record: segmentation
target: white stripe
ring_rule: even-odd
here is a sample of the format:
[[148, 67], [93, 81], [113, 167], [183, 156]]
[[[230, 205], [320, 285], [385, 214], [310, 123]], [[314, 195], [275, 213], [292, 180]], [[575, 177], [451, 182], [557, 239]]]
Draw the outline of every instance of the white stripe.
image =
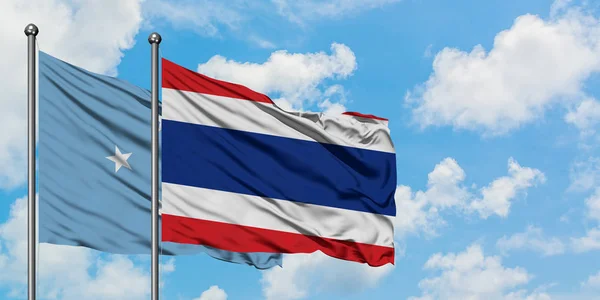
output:
[[318, 113], [287, 112], [272, 104], [178, 90], [162, 88], [162, 115], [163, 119], [250, 132], [303, 140], [393, 153], [394, 149], [387, 122], [375, 121], [362, 121], [358, 118], [349, 116], [330, 116]]
[[369, 244], [389, 247], [393, 247], [393, 228], [392, 217], [388, 216], [295, 202], [200, 188], [166, 183], [162, 183], [162, 214], [166, 214], [184, 217], [255, 227], [280, 231]]

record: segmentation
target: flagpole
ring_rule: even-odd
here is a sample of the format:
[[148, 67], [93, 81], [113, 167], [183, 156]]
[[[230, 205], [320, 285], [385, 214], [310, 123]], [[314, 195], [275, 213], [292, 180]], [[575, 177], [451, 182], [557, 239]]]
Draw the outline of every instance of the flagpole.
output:
[[28, 299], [32, 300], [36, 299], [36, 211], [36, 160], [35, 156], [36, 148], [36, 37], [39, 32], [38, 26], [30, 24], [25, 27], [24, 32], [28, 40], [28, 111], [28, 206]]
[[158, 138], [158, 92], [159, 84], [158, 79], [159, 49], [159, 45], [162, 39], [158, 33], [151, 33], [148, 39], [152, 49], [151, 58], [151, 90], [152, 94], [151, 103], [151, 113], [152, 117], [151, 126], [151, 141], [152, 145], [151, 152], [152, 156], [151, 163], [151, 176], [152, 184], [151, 191], [152, 236], [151, 271], [152, 275], [151, 282], [151, 300], [159, 300], [159, 257], [158, 253], [159, 239], [158, 216]]

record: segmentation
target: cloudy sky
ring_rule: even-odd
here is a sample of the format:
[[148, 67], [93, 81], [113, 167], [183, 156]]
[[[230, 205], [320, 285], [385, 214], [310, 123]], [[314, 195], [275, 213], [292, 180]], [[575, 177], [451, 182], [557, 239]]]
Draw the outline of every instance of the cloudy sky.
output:
[[[162, 33], [162, 56], [206, 75], [247, 85], [270, 96], [285, 108], [335, 113], [350, 110], [388, 118], [397, 153], [398, 185], [396, 193], [397, 213], [395, 224], [397, 265], [377, 268], [336, 260], [320, 254], [285, 256], [284, 267], [266, 271], [217, 261], [205, 255], [161, 259], [162, 299], [222, 300], [227, 299], [600, 299], [600, 40], [600, 4], [595, 1], [543, 0], [446, 1], [442, 0], [276, 0], [254, 1], [180, 0], [3, 0], [0, 6], [0, 105], [2, 109], [0, 144], [0, 299], [20, 299], [26, 296], [26, 125], [26, 40], [22, 29], [32, 21], [40, 27], [39, 49], [90, 71], [116, 76], [149, 89], [150, 49], [146, 39], [153, 30]], [[84, 248], [40, 245], [39, 289], [43, 299], [149, 299], [149, 257], [108, 255]]]

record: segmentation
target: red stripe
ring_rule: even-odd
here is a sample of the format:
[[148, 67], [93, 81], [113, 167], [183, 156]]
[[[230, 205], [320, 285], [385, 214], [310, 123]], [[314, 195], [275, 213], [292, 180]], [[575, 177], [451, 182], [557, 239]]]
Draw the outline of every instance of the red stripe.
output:
[[342, 114], [347, 115], [354, 116], [364, 118], [375, 119], [379, 120], [388, 121], [388, 119], [379, 117], [373, 115], [367, 114], [363, 114], [356, 112], [345, 112]]
[[228, 82], [215, 79], [190, 70], [174, 63], [166, 59], [162, 58], [162, 87], [167, 88], [213, 95], [240, 99], [266, 103], [274, 103], [269, 97], [261, 93], [256, 92], [244, 86]]
[[196, 244], [208, 246], [228, 251], [239, 252], [293, 253], [311, 253], [319, 250], [325, 254], [335, 258], [369, 264], [371, 266], [381, 266], [389, 263], [394, 264], [394, 248], [332, 239], [266, 229], [212, 221], [162, 214], [162, 241], [186, 244]]

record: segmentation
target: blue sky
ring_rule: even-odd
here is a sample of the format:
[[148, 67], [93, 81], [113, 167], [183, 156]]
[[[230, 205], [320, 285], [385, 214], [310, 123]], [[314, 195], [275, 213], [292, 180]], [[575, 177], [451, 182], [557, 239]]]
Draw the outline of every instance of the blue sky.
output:
[[[271, 96], [281, 105], [303, 110], [356, 111], [388, 118], [397, 156], [398, 177], [396, 234], [397, 260], [395, 267], [371, 268], [318, 255], [287, 255], [284, 268], [267, 271], [221, 262], [202, 255], [163, 260], [163, 299], [451, 299], [600, 299], [600, 140], [597, 131], [600, 125], [600, 6], [592, 1], [447, 1], [435, 0], [311, 1], [301, 2], [278, 0], [249, 3], [235, 0], [224, 6], [220, 1], [107, 1], [101, 5], [88, 1], [31, 1], [30, 7], [11, 0], [0, 5], [1, 34], [6, 42], [0, 67], [20, 74], [0, 74], [0, 86], [7, 94], [0, 101], [7, 114], [0, 124], [5, 130], [0, 139], [0, 270], [0, 299], [20, 299], [25, 291], [23, 202], [15, 199], [25, 197], [25, 95], [24, 26], [32, 20], [40, 27], [39, 46], [43, 51], [96, 72], [113, 75], [149, 89], [150, 49], [146, 39], [153, 30], [162, 34], [161, 55], [188, 68], [254, 88]], [[149, 269], [148, 258], [112, 256], [78, 248], [49, 246], [41, 248], [40, 285], [46, 298], [75, 299], [85, 295], [94, 299], [148, 299]]]

